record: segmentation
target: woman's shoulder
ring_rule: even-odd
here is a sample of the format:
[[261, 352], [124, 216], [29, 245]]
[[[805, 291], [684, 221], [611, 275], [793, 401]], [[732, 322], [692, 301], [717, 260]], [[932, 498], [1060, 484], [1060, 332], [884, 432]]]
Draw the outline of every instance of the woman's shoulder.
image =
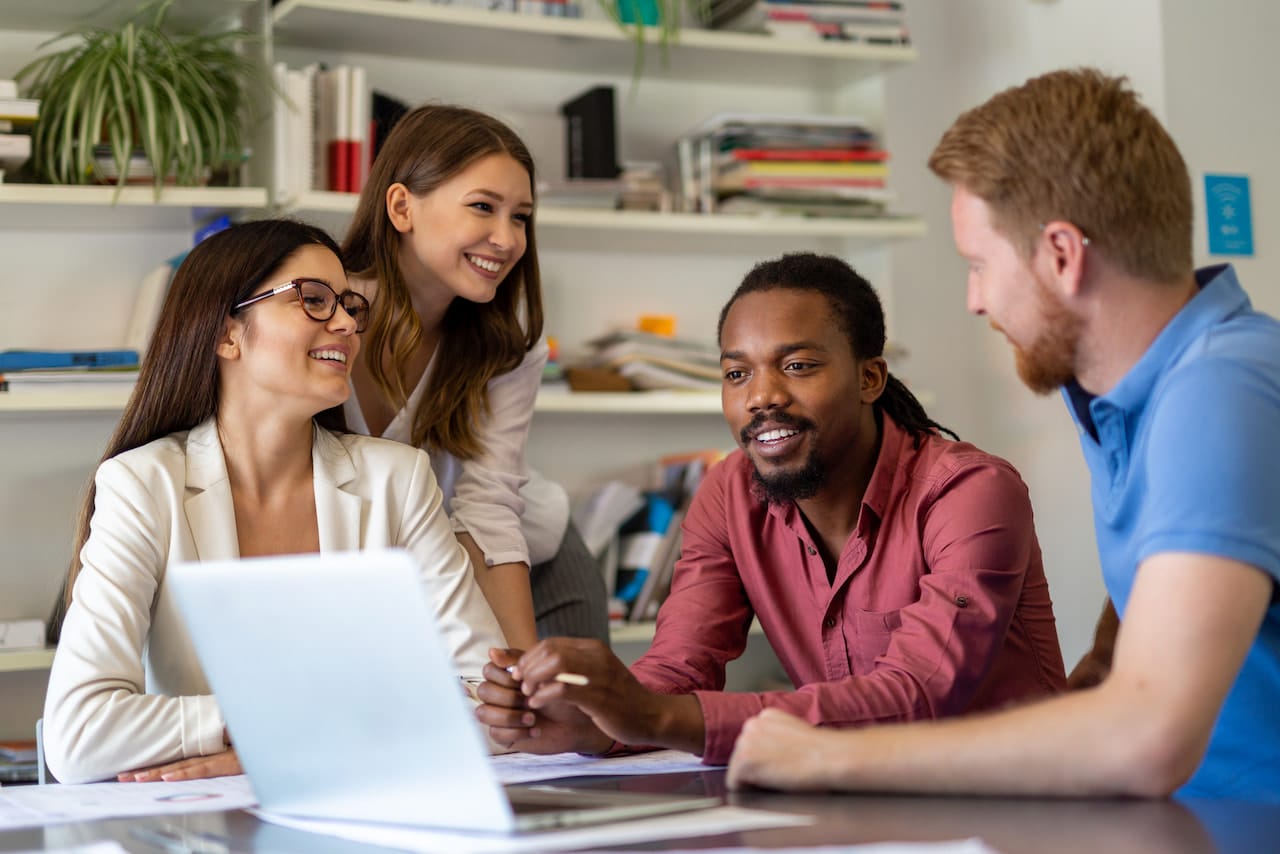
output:
[[393, 468], [405, 468], [408, 475], [414, 465], [419, 463], [429, 465], [429, 459], [426, 452], [414, 446], [398, 441], [355, 433], [326, 433], [344, 448], [358, 468], [367, 465], [382, 465]]
[[99, 467], [100, 471], [108, 472], [114, 469], [125, 469], [143, 477], [150, 471], [184, 468], [187, 455], [188, 439], [192, 431], [179, 431], [153, 440], [145, 444], [118, 454], [104, 461]]

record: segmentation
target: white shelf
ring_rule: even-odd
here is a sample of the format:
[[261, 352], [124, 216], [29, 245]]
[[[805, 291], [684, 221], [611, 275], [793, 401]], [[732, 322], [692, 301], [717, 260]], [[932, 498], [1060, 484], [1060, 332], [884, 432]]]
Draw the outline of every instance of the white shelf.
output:
[[[653, 640], [656, 627], [656, 622], [640, 622], [636, 623], [615, 623], [610, 625], [610, 639], [612, 644], [633, 643], [647, 643]], [[763, 635], [763, 630], [758, 621], [753, 621], [749, 631], [749, 635]]]
[[29, 184], [0, 184], [0, 226], [11, 229], [65, 229], [90, 228], [98, 230], [178, 229], [190, 227], [197, 219], [203, 220], [216, 213], [246, 209], [263, 210], [268, 206], [267, 190], [259, 187], [215, 188], [163, 187], [158, 197], [152, 185], [121, 188], [117, 197], [115, 187]]
[[716, 392], [682, 391], [596, 392], [542, 391], [537, 398], [536, 411], [544, 413], [622, 414], [722, 414], [720, 393]]
[[51, 666], [55, 651], [53, 647], [45, 648], [11, 649], [0, 650], [0, 672], [7, 672], [45, 670]]
[[[572, 392], [547, 390], [540, 393], [534, 410], [540, 413], [680, 415], [722, 415], [720, 394], [713, 392], [681, 391], [608, 392]], [[59, 390], [26, 392], [0, 392], [0, 413], [103, 412], [122, 412], [130, 391], [119, 389]], [[934, 395], [926, 391], [916, 391], [916, 396], [926, 408], [934, 401]]]
[[[566, 19], [398, 0], [282, 0], [272, 11], [275, 44], [442, 61], [562, 69], [571, 59], [573, 72], [628, 77], [633, 73], [635, 38], [609, 20]], [[788, 40], [764, 34], [712, 31], [685, 26], [668, 50], [668, 61], [664, 63], [656, 29], [646, 32], [644, 76], [765, 85], [838, 85], [917, 58], [914, 47], [862, 45], [818, 40]]]
[[[721, 414], [720, 394], [701, 392], [614, 392], [580, 393], [549, 391], [538, 395], [536, 412], [596, 414]], [[23, 392], [0, 392], [0, 413], [99, 412], [120, 412], [127, 401], [129, 391], [120, 389], [60, 389]]]
[[[535, 216], [540, 235], [560, 230], [577, 233], [592, 231], [669, 236], [830, 237], [877, 243], [924, 236], [926, 229], [924, 221], [916, 217], [848, 218], [820, 218], [674, 213], [588, 209], [539, 204]], [[289, 208], [290, 213], [305, 219], [319, 215], [348, 217], [354, 212], [358, 199], [358, 194], [314, 191], [302, 194]]]

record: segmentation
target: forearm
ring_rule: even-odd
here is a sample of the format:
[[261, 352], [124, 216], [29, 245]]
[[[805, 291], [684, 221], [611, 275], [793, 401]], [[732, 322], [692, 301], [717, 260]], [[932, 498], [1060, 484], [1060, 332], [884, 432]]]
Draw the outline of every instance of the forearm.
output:
[[527, 650], [537, 642], [536, 626], [528, 567], [522, 563], [509, 563], [487, 566], [484, 557], [474, 540], [468, 534], [459, 534], [458, 539], [468, 553], [477, 584], [498, 621], [508, 647]]
[[1120, 696], [1122, 690], [1103, 687], [994, 714], [904, 726], [824, 733], [818, 773], [821, 784], [840, 789], [982, 794], [1088, 796], [1165, 796], [1179, 785], [1193, 769], [1170, 766], [1168, 740], [1178, 736], [1153, 718], [1141, 695]]

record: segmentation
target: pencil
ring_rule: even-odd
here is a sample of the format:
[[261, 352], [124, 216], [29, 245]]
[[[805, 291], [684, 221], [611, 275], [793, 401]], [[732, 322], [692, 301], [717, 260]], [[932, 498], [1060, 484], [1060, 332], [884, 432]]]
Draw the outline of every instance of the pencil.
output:
[[[570, 672], [560, 672], [554, 677], [554, 681], [577, 686], [586, 686], [590, 684], [588, 677], [581, 674]], [[504, 668], [508, 673], [513, 672], [515, 665]]]

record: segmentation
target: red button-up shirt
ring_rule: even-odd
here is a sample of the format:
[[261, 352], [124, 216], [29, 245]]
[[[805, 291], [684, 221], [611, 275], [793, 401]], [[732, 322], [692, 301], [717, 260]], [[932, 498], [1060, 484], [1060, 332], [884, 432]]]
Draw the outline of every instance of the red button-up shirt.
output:
[[[799, 509], [794, 504], [770, 505], [751, 490], [751, 462], [738, 450], [707, 473], [683, 523], [681, 552], [669, 596], [659, 612], [654, 643], [631, 670], [650, 689], [665, 693], [695, 693], [707, 726], [702, 760], [710, 765], [726, 763], [743, 722], [766, 707], [775, 706], [817, 724], [847, 726], [950, 716], [1065, 690], [1065, 674], [1027, 488], [1011, 464], [965, 443], [927, 436], [915, 450], [910, 436], [885, 416], [879, 455], [855, 528], [839, 556], [833, 583]], [[742, 654], [752, 618], [758, 618], [773, 649], [798, 691], [723, 693], [725, 664]]]

